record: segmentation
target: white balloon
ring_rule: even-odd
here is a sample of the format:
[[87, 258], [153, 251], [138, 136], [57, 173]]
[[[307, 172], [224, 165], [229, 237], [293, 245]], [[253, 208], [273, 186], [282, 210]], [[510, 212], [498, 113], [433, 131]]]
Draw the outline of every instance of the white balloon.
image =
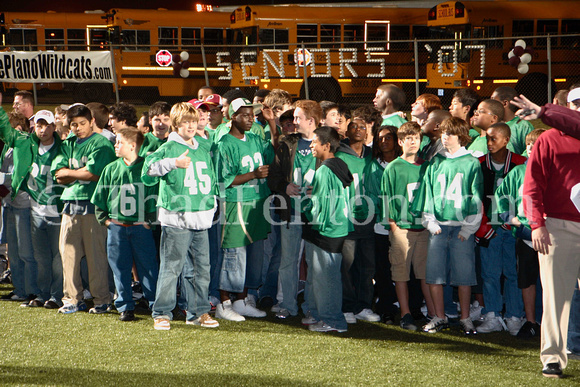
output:
[[187, 69], [181, 69], [180, 72], [180, 76], [183, 78], [187, 78], [189, 75], [189, 70]]
[[[189, 59], [189, 55], [188, 52], [184, 51], [183, 50], [180, 54], [181, 61], [185, 61]], [[525, 46], [524, 47], [525, 49]]]
[[520, 63], [517, 68], [518, 72], [521, 74], [525, 74], [529, 71], [529, 67], [528, 64]]
[[532, 56], [528, 53], [524, 53], [520, 58], [521, 63], [526, 64], [530, 63], [532, 59]]
[[520, 39], [516, 41], [515, 46], [520, 46], [524, 49], [526, 48], [526, 44], [524, 40]]
[[508, 54], [508, 59], [515, 56], [514, 52], [512, 51], [514, 50], [510, 50], [510, 52]]

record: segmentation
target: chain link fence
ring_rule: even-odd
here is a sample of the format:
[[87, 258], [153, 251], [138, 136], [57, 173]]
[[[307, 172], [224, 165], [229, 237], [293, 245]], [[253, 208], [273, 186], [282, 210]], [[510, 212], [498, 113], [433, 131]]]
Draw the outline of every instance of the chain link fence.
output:
[[[259, 88], [280, 88], [288, 91], [294, 99], [309, 98], [319, 101], [326, 100], [347, 104], [353, 107], [371, 103], [378, 85], [389, 83], [397, 85], [405, 91], [407, 98], [404, 109], [409, 110], [411, 104], [420, 93], [431, 93], [440, 97], [444, 106], [448, 106], [454, 92], [459, 88], [468, 87], [476, 90], [482, 98], [489, 97], [498, 86], [511, 86], [540, 104], [550, 101], [557, 90], [568, 88], [579, 81], [580, 35], [556, 35], [552, 36], [528, 36], [487, 39], [437, 40], [404, 40], [353, 42], [304, 42], [299, 44], [275, 43], [264, 45], [251, 45], [163, 46], [128, 44], [107, 47], [102, 45], [93, 49], [110, 50], [116, 69], [116, 85], [86, 83], [53, 85], [41, 84], [35, 86], [40, 102], [51, 103], [62, 89], [64, 97], [76, 102], [98, 101], [113, 103], [118, 89], [119, 99], [138, 104], [149, 104], [157, 100], [180, 101], [195, 98], [198, 89], [208, 84], [221, 94], [231, 88], [241, 88], [250, 99]], [[159, 66], [157, 55], [163, 49], [171, 54], [171, 62], [166, 66]], [[18, 84], [4, 84], [4, 89], [10, 91], [26, 85]]]

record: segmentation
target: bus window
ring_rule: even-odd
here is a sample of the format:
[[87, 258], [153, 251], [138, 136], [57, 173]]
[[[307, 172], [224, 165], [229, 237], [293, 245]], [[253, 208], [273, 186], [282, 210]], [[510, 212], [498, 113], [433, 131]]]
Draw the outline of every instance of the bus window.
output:
[[278, 30], [280, 29], [259, 29], [259, 38], [260, 44], [264, 44], [263, 49], [288, 49], [289, 33], [287, 29]]
[[86, 49], [86, 30], [82, 29], [67, 29], [67, 42], [69, 50], [82, 50]]
[[[333, 43], [341, 41], [340, 29], [340, 25], [328, 24], [320, 24], [320, 41], [326, 43]], [[332, 45], [325, 45], [325, 48], [339, 48], [339, 45], [334, 44]]]
[[178, 45], [178, 27], [159, 27], [158, 32], [158, 39], [159, 49], [175, 50]]
[[226, 32], [227, 42], [232, 45], [242, 45], [257, 44], [258, 42], [257, 40], [258, 36], [257, 27], [249, 27], [242, 29], [227, 29]]
[[[537, 35], [558, 35], [558, 19], [537, 19]], [[539, 38], [535, 40], [537, 46], [546, 46], [547, 42], [546, 39]], [[554, 46], [558, 43], [556, 38], [551, 38], [551, 45]]]
[[223, 29], [219, 28], [204, 28], [204, 44], [209, 45], [219, 45], [224, 43], [223, 40]]
[[430, 30], [428, 26], [424, 25], [415, 25], [413, 26], [412, 27], [412, 37], [418, 39], [428, 39], [430, 35]]
[[[457, 50], [457, 60], [461, 63], [469, 62], [470, 59], [468, 50], [463, 47], [465, 43], [457, 41], [453, 42], [453, 40], [466, 39], [471, 38], [471, 32], [470, 25], [453, 25], [455, 26], [439, 27], [430, 27], [430, 38], [440, 40], [441, 42], [436, 42], [430, 43], [434, 53], [437, 53], [441, 46], [447, 46], [453, 44], [455, 49]], [[443, 50], [442, 61], [444, 63], [453, 63], [453, 52], [449, 50]], [[439, 60], [437, 54], [436, 54], [430, 56], [431, 61], [435, 62]]]
[[[483, 27], [473, 26], [473, 38], [496, 38], [504, 36], [503, 26], [481, 26]], [[487, 48], [503, 48], [503, 40], [498, 39], [484, 42], [475, 42], [472, 44], [485, 44]]]
[[122, 34], [123, 38], [123, 50], [130, 51], [134, 51], [149, 52], [151, 43], [149, 30], [129, 30], [125, 29]]
[[[534, 20], [513, 20], [512, 25], [512, 36], [529, 36], [533, 35]], [[514, 42], [515, 44], [515, 39]]]
[[37, 37], [35, 29], [22, 29], [14, 28], [10, 29], [9, 36], [9, 41], [11, 46], [15, 46], [15, 49], [19, 51], [37, 51]]
[[201, 28], [183, 28], [182, 26], [181, 33], [181, 41], [182, 47], [193, 46], [200, 45], [201, 41]]
[[317, 42], [317, 24], [297, 24], [297, 43], [305, 42], [303, 43], [313, 42]]
[[390, 49], [399, 50], [403, 50], [412, 49], [412, 45], [408, 42], [402, 43], [396, 41], [403, 40], [410, 40], [410, 25], [391, 25], [390, 30]]
[[60, 50], [64, 49], [64, 29], [45, 29], [45, 42], [47, 50]]
[[[562, 19], [561, 34], [580, 34], [580, 19]], [[577, 36], [573, 37], [561, 37], [561, 46], [566, 47], [574, 48], [578, 49], [580, 46], [580, 37]]]
[[364, 25], [346, 25], [345, 23], [344, 28], [344, 41], [346, 42], [350, 42], [363, 41], [364, 39]]
[[108, 30], [105, 28], [91, 28], [89, 38], [90, 36], [90, 45], [89, 50], [109, 50], [108, 39]]

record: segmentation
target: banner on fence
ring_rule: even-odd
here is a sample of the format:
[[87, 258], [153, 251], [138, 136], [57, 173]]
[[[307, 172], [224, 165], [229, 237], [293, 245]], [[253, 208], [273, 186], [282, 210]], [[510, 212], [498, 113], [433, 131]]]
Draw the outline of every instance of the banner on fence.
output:
[[43, 83], [68, 82], [81, 83], [85, 82], [96, 83], [114, 83], [114, 70], [111, 60], [111, 53], [107, 51], [91, 52], [83, 51], [50, 52], [44, 51], [37, 51], [33, 52], [10, 52], [0, 53], [0, 82], [29, 83]]

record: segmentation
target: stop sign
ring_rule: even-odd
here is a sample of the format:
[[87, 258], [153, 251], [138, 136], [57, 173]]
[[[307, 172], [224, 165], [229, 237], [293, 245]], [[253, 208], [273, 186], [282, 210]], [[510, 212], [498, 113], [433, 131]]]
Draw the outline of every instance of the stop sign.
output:
[[161, 50], [156, 53], [155, 58], [158, 65], [165, 67], [170, 65], [172, 61], [172, 56], [170, 52], [166, 50]]

